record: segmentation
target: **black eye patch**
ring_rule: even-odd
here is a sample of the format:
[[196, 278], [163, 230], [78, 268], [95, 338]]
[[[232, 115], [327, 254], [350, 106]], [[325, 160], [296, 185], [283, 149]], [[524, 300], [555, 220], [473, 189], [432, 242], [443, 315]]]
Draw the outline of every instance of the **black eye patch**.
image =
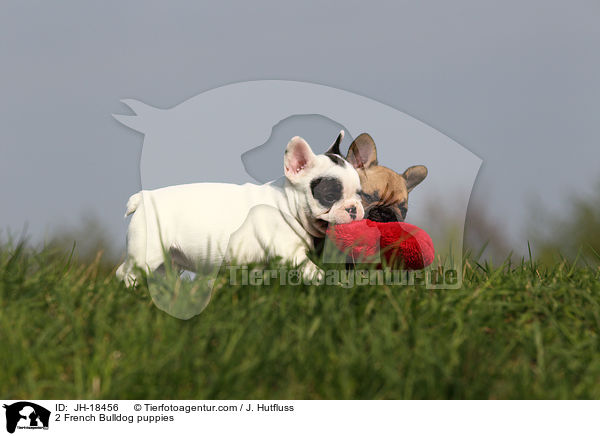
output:
[[336, 202], [342, 198], [342, 194], [343, 188], [341, 183], [338, 179], [330, 177], [319, 177], [311, 181], [310, 186], [312, 195], [319, 203], [325, 207], [331, 207]]

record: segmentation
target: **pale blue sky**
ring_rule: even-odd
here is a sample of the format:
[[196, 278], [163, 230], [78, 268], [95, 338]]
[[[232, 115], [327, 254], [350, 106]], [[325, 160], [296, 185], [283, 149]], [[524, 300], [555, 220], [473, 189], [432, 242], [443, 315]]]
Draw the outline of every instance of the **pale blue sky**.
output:
[[83, 211], [95, 212], [120, 241], [124, 235], [123, 206], [128, 196], [140, 187], [138, 164], [143, 137], [117, 123], [110, 114], [127, 112], [119, 100], [128, 96], [162, 108], [173, 106], [203, 91], [232, 82], [260, 79], [283, 79], [316, 82], [364, 95], [398, 109], [438, 129], [484, 159], [471, 202], [486, 209], [506, 229], [518, 252], [526, 246], [524, 230], [532, 198], [537, 198], [552, 211], [561, 212], [570, 192], [589, 192], [600, 177], [598, 166], [600, 159], [600, 2], [591, 1], [481, 1], [327, 2], [305, 1], [285, 5], [275, 1], [223, 3], [133, 1], [81, 2], [5, 1], [0, 16], [0, 97], [0, 227], [19, 231], [27, 221], [31, 235], [38, 239], [58, 224], [77, 223]]

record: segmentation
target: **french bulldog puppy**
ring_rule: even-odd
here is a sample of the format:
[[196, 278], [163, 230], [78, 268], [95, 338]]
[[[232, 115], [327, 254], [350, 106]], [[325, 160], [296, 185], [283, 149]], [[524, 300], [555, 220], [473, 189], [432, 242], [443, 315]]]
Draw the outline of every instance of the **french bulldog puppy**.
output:
[[422, 165], [411, 166], [401, 174], [378, 164], [376, 146], [374, 141], [368, 133], [362, 133], [352, 143], [347, 154], [346, 159], [358, 170], [362, 188], [361, 195], [362, 203], [365, 213], [365, 218], [379, 222], [404, 222], [408, 209], [408, 194], [420, 183], [424, 180], [428, 172], [427, 168]]
[[270, 257], [279, 257], [300, 267], [304, 277], [312, 277], [321, 271], [307, 256], [307, 251], [313, 249], [313, 238], [322, 238], [329, 224], [345, 223], [363, 218], [364, 212], [360, 196], [361, 189], [359, 176], [355, 168], [339, 155], [339, 145], [345, 135], [342, 130], [331, 148], [324, 155], [315, 155], [306, 141], [297, 136], [288, 141], [284, 156], [284, 178], [264, 185], [212, 183], [198, 183], [173, 186], [152, 190], [142, 190], [129, 198], [125, 216], [132, 215], [128, 230], [126, 260], [117, 270], [117, 276], [129, 286], [136, 283], [135, 266], [153, 272], [165, 262], [164, 252], [168, 252], [175, 267], [196, 272], [201, 265], [218, 266], [225, 260], [246, 263], [260, 261]]

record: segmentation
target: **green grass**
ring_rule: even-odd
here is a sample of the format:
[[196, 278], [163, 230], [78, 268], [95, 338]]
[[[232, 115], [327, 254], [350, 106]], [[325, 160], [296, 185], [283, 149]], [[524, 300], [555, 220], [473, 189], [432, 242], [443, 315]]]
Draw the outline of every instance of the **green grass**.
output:
[[203, 313], [185, 322], [156, 309], [145, 286], [128, 291], [101, 262], [81, 265], [67, 254], [5, 246], [0, 249], [0, 397], [42, 399], [135, 399], [140, 398], [201, 399], [371, 399], [600, 398], [600, 271], [595, 267], [576, 267], [565, 261], [545, 268], [528, 261], [496, 268], [467, 260], [464, 267], [464, 285], [461, 290], [433, 291], [418, 287], [361, 286], [347, 289], [333, 286], [259, 287], [223, 286]]

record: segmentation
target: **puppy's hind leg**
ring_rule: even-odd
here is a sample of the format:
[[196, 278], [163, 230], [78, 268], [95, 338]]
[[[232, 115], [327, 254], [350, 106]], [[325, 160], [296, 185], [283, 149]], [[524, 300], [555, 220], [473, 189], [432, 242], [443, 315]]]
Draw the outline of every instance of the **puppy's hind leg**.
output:
[[126, 216], [132, 215], [127, 234], [127, 252], [125, 261], [117, 268], [116, 275], [119, 279], [124, 281], [127, 287], [135, 286], [139, 284], [139, 278], [135, 271], [136, 267], [144, 269], [147, 273], [155, 270], [163, 264], [164, 258], [161, 246], [159, 240], [158, 245], [152, 241], [148, 241], [147, 219], [143, 205], [142, 192], [130, 196], [127, 206]]
[[126, 260], [119, 266], [116, 272], [116, 276], [121, 280], [124, 281], [127, 287], [131, 287], [139, 285], [140, 283], [139, 277], [135, 270], [139, 268], [143, 269], [147, 274], [159, 270], [164, 263], [164, 257], [160, 251], [151, 256], [147, 256], [147, 253], [140, 253], [135, 250], [130, 251], [129, 248]]

